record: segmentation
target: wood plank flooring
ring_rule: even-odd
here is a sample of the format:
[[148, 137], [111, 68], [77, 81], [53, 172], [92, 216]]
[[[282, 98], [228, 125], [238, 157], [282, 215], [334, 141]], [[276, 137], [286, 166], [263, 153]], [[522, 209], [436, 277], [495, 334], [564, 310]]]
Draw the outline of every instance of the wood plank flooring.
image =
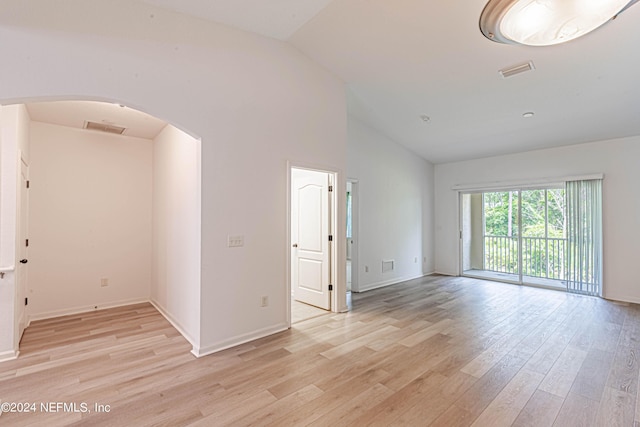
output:
[[292, 297], [291, 302], [291, 320], [292, 324], [294, 324], [306, 320], [319, 316], [326, 314], [328, 310], [325, 310], [297, 301]]
[[[343, 314], [327, 313], [295, 324], [293, 329], [196, 360], [189, 352], [190, 346], [151, 305], [143, 304], [35, 322], [25, 331], [19, 359], [0, 364], [0, 401], [38, 404], [35, 413], [3, 413], [0, 417], [1, 426], [123, 425], [210, 426], [345, 426], [640, 426], [639, 392], [640, 307], [558, 292], [463, 278], [430, 276], [397, 285], [353, 296], [353, 311]], [[48, 402], [52, 412], [44, 412], [39, 404]], [[110, 412], [97, 412], [95, 404], [101, 405]], [[57, 402], [77, 405], [65, 408], [56, 406]]]

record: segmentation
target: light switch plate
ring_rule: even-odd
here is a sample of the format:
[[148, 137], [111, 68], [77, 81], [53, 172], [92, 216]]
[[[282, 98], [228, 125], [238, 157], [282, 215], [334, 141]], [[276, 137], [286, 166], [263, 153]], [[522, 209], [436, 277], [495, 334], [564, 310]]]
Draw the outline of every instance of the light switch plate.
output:
[[244, 246], [244, 236], [240, 235], [241, 236], [235, 235], [237, 236], [228, 236], [228, 247], [240, 247]]

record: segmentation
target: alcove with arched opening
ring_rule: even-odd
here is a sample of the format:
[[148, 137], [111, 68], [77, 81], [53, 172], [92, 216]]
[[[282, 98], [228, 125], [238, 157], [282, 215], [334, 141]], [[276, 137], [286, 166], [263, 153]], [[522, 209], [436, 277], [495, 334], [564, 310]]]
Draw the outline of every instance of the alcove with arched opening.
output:
[[1, 106], [3, 135], [2, 160], [10, 163], [12, 157], [17, 165], [13, 170], [2, 169], [3, 176], [13, 174], [21, 183], [17, 185], [16, 258], [27, 262], [16, 264], [13, 283], [16, 295], [13, 310], [15, 347], [29, 321], [117, 306], [151, 302], [197, 349], [200, 333], [200, 238], [201, 232], [200, 141], [167, 122], [119, 102], [104, 102], [80, 100], [58, 100]]

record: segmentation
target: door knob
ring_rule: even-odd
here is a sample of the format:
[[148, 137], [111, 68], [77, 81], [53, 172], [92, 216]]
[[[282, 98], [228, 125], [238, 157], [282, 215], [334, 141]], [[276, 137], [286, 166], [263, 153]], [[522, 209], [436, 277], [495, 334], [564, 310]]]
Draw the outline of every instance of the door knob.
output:
[[296, 243], [292, 245], [295, 249], [296, 248], [298, 247], [298, 244]]
[[23, 264], [25, 264], [29, 261], [26, 259], [21, 259], [19, 262]]

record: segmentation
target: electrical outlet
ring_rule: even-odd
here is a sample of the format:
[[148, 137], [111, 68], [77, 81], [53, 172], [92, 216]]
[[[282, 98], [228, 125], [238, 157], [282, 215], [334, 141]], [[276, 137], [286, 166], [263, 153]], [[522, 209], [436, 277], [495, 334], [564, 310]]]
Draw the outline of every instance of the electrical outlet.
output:
[[100, 282], [100, 286], [102, 287], [106, 287], [109, 286], [109, 282], [108, 278], [101, 278]]
[[418, 258], [416, 256], [414, 259], [414, 263], [417, 263], [418, 262]]
[[261, 307], [267, 307], [269, 303], [268, 298], [268, 296], [262, 296], [261, 303]]
[[244, 246], [244, 236], [240, 235], [236, 236], [228, 236], [228, 247], [240, 247]]
[[427, 264], [426, 263], [426, 257], [423, 258], [423, 263]]
[[366, 264], [364, 267], [364, 271], [367, 272], [369, 272], [369, 268]]

